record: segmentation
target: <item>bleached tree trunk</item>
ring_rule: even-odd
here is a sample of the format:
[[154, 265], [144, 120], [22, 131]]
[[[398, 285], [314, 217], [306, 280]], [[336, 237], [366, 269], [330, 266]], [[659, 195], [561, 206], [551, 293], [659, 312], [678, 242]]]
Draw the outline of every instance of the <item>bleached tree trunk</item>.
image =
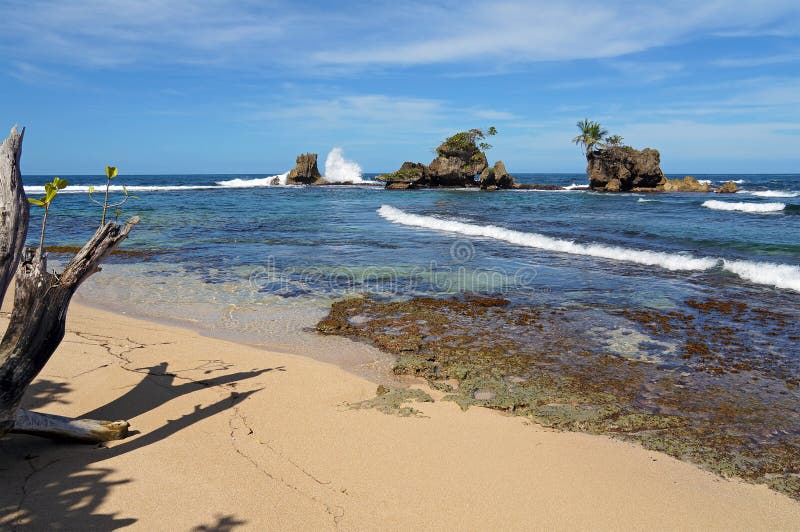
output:
[[13, 310], [8, 328], [0, 344], [0, 436], [8, 432], [21, 432], [45, 436], [95, 442], [121, 438], [127, 434], [128, 422], [118, 421], [72, 420], [58, 416], [24, 411], [18, 407], [27, 388], [55, 351], [64, 337], [67, 310], [72, 297], [81, 283], [98, 270], [101, 263], [119, 243], [123, 241], [138, 221], [138, 217], [134, 217], [123, 227], [112, 221], [101, 227], [72, 259], [60, 274], [47, 273], [47, 259], [38, 248], [23, 249], [28, 223], [29, 209], [22, 185], [19, 167], [23, 134], [17, 133], [15, 128], [8, 139], [0, 147], [0, 294], [5, 294], [16, 270]]

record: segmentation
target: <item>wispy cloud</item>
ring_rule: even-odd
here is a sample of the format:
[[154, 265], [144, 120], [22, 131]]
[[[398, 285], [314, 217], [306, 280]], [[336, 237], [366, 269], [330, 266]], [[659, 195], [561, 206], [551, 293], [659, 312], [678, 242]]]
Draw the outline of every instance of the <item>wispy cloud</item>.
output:
[[349, 5], [274, 0], [270, 2], [217, 0], [198, 2], [187, 0], [71, 0], [11, 0], [0, 5], [0, 16], [4, 21], [4, 34], [0, 39], [2, 49], [29, 63], [40, 61], [102, 68], [130, 65], [214, 65], [229, 68], [264, 69], [277, 66], [283, 69], [305, 69], [310, 76], [314, 69], [337, 69], [369, 66], [453, 63], [468, 65], [483, 62], [498, 68], [514, 63], [615, 57], [722, 32], [743, 32], [754, 35], [784, 31], [800, 12], [797, 2], [783, 0], [690, 2], [686, 0], [668, 0], [658, 3], [633, 3], [625, 0], [545, 2], [506, 0], [500, 2], [441, 0], [437, 2], [359, 2]]
[[779, 64], [788, 63], [800, 62], [800, 52], [783, 54], [753, 57], [749, 57], [729, 58], [712, 61], [712, 65], [720, 67], [731, 68], [743, 68], [756, 67]]

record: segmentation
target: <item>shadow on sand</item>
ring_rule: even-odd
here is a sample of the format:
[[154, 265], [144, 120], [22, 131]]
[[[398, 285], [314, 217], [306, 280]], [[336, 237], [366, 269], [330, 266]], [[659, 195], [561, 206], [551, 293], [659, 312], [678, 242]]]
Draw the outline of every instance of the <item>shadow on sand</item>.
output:
[[[11, 434], [0, 440], [0, 529], [15, 529], [110, 530], [134, 524], [137, 519], [113, 513], [103, 513], [100, 508], [114, 486], [131, 481], [119, 478], [114, 469], [98, 466], [102, 461], [134, 451], [169, 437], [183, 429], [235, 406], [260, 389], [239, 393], [235, 391], [237, 383], [272, 371], [285, 371], [284, 366], [227, 374], [200, 380], [193, 380], [168, 371], [168, 364], [163, 362], [152, 367], [130, 370], [142, 374], [142, 379], [125, 394], [108, 404], [77, 417], [100, 419], [132, 419], [178, 397], [210, 387], [217, 387], [228, 396], [206, 406], [195, 405], [194, 410], [143, 435], [133, 431], [128, 439], [111, 447], [50, 441], [30, 436]], [[23, 406], [29, 409], [42, 409], [48, 405], [67, 402], [64, 397], [72, 388], [67, 384], [40, 379], [29, 388]], [[194, 531], [229, 531], [246, 523], [232, 515], [217, 514], [212, 523], [198, 525]], [[46, 481], [36, 477], [46, 469]]]

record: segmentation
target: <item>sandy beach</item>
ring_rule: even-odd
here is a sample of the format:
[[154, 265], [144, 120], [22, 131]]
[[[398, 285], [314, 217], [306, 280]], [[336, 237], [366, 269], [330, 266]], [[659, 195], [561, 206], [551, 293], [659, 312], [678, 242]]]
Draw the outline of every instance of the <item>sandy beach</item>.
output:
[[414, 403], [422, 415], [410, 418], [347, 406], [375, 396], [375, 384], [332, 365], [301, 356], [275, 353], [203, 336], [192, 331], [143, 321], [75, 304], [71, 307], [65, 341], [29, 390], [24, 406], [61, 415], [130, 420], [132, 433], [127, 439], [101, 446], [57, 443], [23, 435], [11, 435], [0, 441], [0, 528], [111, 529], [121, 527], [145, 530], [386, 529], [523, 529], [546, 528], [793, 529], [800, 523], [800, 504], [767, 488], [717, 477], [688, 464], [611, 438], [546, 430], [520, 419], [477, 407], [464, 412], [452, 402]]

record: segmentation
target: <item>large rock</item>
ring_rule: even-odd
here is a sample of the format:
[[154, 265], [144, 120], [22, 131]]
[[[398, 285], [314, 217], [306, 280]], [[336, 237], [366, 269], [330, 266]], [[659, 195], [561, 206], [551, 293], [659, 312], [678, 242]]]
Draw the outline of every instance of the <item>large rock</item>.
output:
[[292, 184], [320, 184], [324, 182], [318, 168], [317, 163], [318, 154], [314, 153], [307, 153], [296, 156], [296, 167], [291, 170], [287, 178], [287, 183]]
[[666, 180], [662, 188], [666, 192], [711, 192], [712, 189], [709, 183], [705, 182], [700, 182], [692, 176], [686, 176], [681, 180], [676, 179], [674, 180]]
[[461, 157], [449, 156], [440, 156], [433, 160], [428, 167], [429, 173], [430, 186], [459, 187], [475, 186], [475, 177], [482, 172], [488, 167], [488, 162], [483, 152], [479, 152], [466, 159]]
[[587, 170], [591, 189], [609, 191], [629, 191], [635, 188], [646, 189], [654, 189], [665, 184], [667, 180], [660, 168], [660, 155], [657, 150], [648, 148], [640, 151], [627, 146], [617, 146], [590, 152], [587, 156]]
[[716, 193], [736, 193], [739, 189], [736, 184], [732, 181], [728, 181], [716, 189]]
[[515, 184], [514, 179], [507, 171], [503, 162], [498, 160], [493, 167], [488, 167], [481, 172], [479, 180], [482, 189], [489, 189], [490, 187], [501, 188], [513, 188]]

